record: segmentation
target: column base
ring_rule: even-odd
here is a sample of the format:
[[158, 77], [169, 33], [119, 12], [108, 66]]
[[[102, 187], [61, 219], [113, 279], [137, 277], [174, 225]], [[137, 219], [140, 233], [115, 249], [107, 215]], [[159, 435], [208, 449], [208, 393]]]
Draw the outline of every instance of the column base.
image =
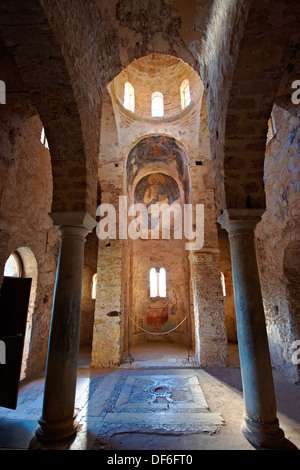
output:
[[77, 432], [78, 428], [78, 424], [74, 417], [76, 417], [75, 413], [73, 417], [62, 421], [48, 422], [41, 418], [38, 420], [39, 426], [36, 430], [35, 434], [38, 441], [42, 443], [49, 443], [61, 441], [66, 440], [74, 436]]
[[244, 420], [241, 426], [241, 429], [244, 436], [253, 447], [258, 450], [298, 450], [296, 446], [287, 439], [285, 437], [283, 430], [279, 427], [279, 423], [278, 419], [271, 423], [267, 423], [256, 420], [251, 419], [245, 415]]

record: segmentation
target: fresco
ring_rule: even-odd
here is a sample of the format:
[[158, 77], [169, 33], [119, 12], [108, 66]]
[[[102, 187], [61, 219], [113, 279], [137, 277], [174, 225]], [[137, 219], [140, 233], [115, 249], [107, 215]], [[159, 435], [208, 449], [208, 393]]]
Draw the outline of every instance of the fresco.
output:
[[161, 209], [163, 204], [165, 204], [169, 207], [173, 204], [180, 204], [180, 190], [176, 181], [169, 176], [161, 173], [154, 173], [149, 175], [148, 175], [140, 180], [136, 187], [134, 195], [134, 203], [140, 205], [143, 215], [143, 219], [144, 223], [142, 228], [145, 233], [145, 238], [147, 238], [146, 234], [148, 234], [148, 238], [151, 238], [151, 232], [148, 233], [148, 228], [152, 230], [156, 229], [157, 225], [163, 217], [163, 209], [158, 217], [154, 217], [151, 209], [153, 205], [159, 205]]
[[170, 306], [168, 300], [158, 299], [151, 299], [143, 303], [142, 312], [139, 319], [139, 323], [140, 327], [150, 332], [166, 332], [171, 330], [176, 326], [177, 316]]
[[187, 157], [183, 149], [179, 147], [174, 138], [158, 135], [157, 136], [153, 136], [142, 139], [131, 151], [128, 157], [127, 164], [127, 181], [128, 185], [132, 185], [136, 176], [142, 168], [144, 168], [145, 164], [154, 163], [163, 163], [174, 168], [177, 172], [184, 185], [187, 178]]
[[149, 302], [146, 309], [146, 327], [153, 327], [155, 331], [156, 330], [160, 330], [161, 326], [168, 321], [168, 305], [167, 301], [160, 301], [158, 302]]

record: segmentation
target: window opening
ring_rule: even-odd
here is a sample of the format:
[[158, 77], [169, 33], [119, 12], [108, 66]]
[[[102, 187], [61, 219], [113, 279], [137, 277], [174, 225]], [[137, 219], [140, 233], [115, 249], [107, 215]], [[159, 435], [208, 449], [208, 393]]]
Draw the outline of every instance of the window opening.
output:
[[191, 103], [190, 90], [189, 81], [190, 80], [186, 79], [182, 82], [180, 90], [181, 98], [181, 105], [182, 109], [184, 109]]
[[20, 258], [17, 253], [12, 253], [7, 260], [5, 265], [4, 272], [4, 277], [13, 277], [18, 278], [22, 277], [22, 263]]
[[132, 85], [128, 82], [126, 82], [124, 88], [124, 107], [132, 112], [134, 112], [134, 108], [135, 104], [134, 99], [134, 89]]
[[97, 281], [97, 273], [95, 273], [92, 278], [92, 299], [96, 299], [96, 295]]
[[221, 273], [221, 279], [222, 289], [223, 295], [225, 298], [226, 294], [226, 290], [225, 281], [225, 277], [223, 273]]
[[42, 144], [48, 149], [49, 149], [48, 142], [45, 134], [45, 130], [43, 126], [41, 133], [41, 137], [40, 139]]
[[155, 269], [157, 268], [151, 268], [150, 271], [150, 296], [151, 298], [162, 297], [166, 297], [166, 272], [165, 268]]
[[163, 94], [159, 92], [155, 92], [152, 94], [151, 101], [151, 107], [152, 117], [163, 117], [164, 115], [164, 111]]
[[276, 132], [276, 130], [275, 121], [273, 116], [272, 113], [268, 122], [267, 142], [267, 145], [274, 136], [275, 138]]

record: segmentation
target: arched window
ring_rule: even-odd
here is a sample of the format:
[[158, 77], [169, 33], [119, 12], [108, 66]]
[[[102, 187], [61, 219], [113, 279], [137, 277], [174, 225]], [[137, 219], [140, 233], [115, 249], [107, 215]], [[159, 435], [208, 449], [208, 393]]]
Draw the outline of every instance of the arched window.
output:
[[164, 109], [163, 94], [157, 91], [157, 92], [152, 93], [151, 100], [151, 109], [152, 117], [163, 117], [164, 115]]
[[191, 101], [190, 92], [189, 80], [188, 79], [184, 79], [182, 83], [180, 89], [181, 101], [181, 105], [182, 109], [184, 109], [189, 105]]
[[165, 268], [151, 268], [150, 271], [150, 296], [151, 298], [160, 297], [166, 297], [166, 272]]
[[135, 101], [134, 100], [134, 87], [128, 82], [126, 82], [124, 88], [124, 107], [132, 112], [134, 112]]
[[7, 260], [5, 265], [4, 272], [4, 277], [18, 277], [16, 278], [22, 277], [22, 263], [20, 258], [18, 254], [16, 253], [12, 253]]

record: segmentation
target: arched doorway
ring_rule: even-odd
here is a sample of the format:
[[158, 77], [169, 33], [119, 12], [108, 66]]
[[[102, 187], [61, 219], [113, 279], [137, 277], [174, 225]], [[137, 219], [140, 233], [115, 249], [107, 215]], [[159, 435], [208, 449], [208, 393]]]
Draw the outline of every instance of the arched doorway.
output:
[[27, 247], [20, 247], [10, 254], [10, 255], [6, 261], [4, 269], [4, 278], [8, 277], [11, 278], [31, 278], [31, 286], [28, 306], [26, 326], [24, 341], [21, 370], [20, 375], [20, 380], [26, 379], [26, 371], [30, 350], [31, 336], [36, 296], [37, 289], [38, 273], [37, 263], [33, 252]]

